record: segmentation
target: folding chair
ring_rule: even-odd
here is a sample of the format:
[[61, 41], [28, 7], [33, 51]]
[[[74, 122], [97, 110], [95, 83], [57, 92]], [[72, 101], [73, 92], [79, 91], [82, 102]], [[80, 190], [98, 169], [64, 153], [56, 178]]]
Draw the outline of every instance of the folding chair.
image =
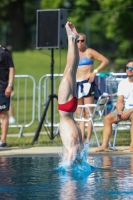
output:
[[113, 134], [114, 136], [112, 146], [110, 142], [109, 143], [109, 148], [113, 150], [116, 150], [115, 143], [116, 145], [116, 139], [118, 130], [130, 130], [131, 123], [128, 119], [127, 121], [122, 121], [117, 124], [113, 124], [112, 127], [112, 129], [114, 133]]
[[[106, 108], [106, 106], [108, 102], [109, 97], [107, 95], [105, 96], [106, 95], [101, 95], [97, 101], [97, 103], [95, 104], [91, 104], [79, 105], [77, 106], [82, 108], [81, 109], [80, 118], [75, 118], [75, 121], [79, 121], [79, 122], [81, 121], [88, 122], [90, 121], [92, 123], [93, 129], [95, 135], [96, 141], [98, 146], [100, 146], [97, 133], [95, 127], [95, 122], [102, 121], [103, 123], [103, 118], [104, 112]], [[85, 107], [86, 109], [87, 107], [88, 111], [90, 117], [88, 119], [84, 118], [82, 118], [82, 114], [84, 110]], [[91, 113], [90, 108], [91, 107], [93, 107], [94, 108], [93, 113]]]
[[[109, 142], [109, 148], [113, 150], [116, 150], [115, 146], [117, 133], [118, 129], [121, 130], [119, 129], [123, 130], [125, 129], [125, 130], [129, 129], [129, 125], [132, 124], [128, 121], [125, 121], [123, 122], [124, 121], [120, 122], [117, 124], [112, 124], [112, 128], [113, 134], [112, 132], [114, 139], [113, 137], [113, 141], [112, 146], [110, 140]], [[112, 108], [110, 112], [111, 112], [116, 109], [117, 95], [117, 93], [115, 93], [110, 96], [112, 96], [111, 99], [112, 104]], [[116, 84], [116, 88], [118, 88], [118, 85], [120, 81], [124, 79], [125, 78], [116, 78], [115, 76], [114, 82]], [[110, 87], [111, 89], [111, 86], [113, 83], [112, 81]], [[117, 91], [116, 89], [115, 92]]]

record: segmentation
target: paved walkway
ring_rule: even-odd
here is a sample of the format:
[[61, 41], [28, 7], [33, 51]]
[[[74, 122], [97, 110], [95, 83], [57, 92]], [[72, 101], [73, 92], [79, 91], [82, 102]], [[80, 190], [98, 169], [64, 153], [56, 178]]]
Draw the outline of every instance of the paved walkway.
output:
[[[63, 149], [64, 148], [59, 146], [57, 147], [38, 147], [22, 148], [10, 148], [8, 147], [0, 148], [0, 157], [7, 156], [19, 157], [20, 156], [42, 156], [50, 154], [54, 154], [54, 155], [62, 153]], [[91, 155], [97, 155], [95, 156], [102, 155], [120, 155], [127, 156], [133, 155], [133, 152], [129, 152], [129, 146], [119, 146], [121, 147], [117, 147], [117, 151], [105, 150], [107, 151], [101, 152], [95, 152], [95, 149], [98, 147], [89, 148], [88, 150], [88, 154]]]
[[[29, 133], [22, 133], [23, 136], [34, 136], [36, 134], [32, 132], [27, 132]], [[19, 133], [16, 133], [12, 134], [7, 134], [7, 137], [18, 137], [19, 135]], [[43, 133], [41, 130], [40, 135], [46, 135], [48, 133], [44, 131], [43, 130]]]

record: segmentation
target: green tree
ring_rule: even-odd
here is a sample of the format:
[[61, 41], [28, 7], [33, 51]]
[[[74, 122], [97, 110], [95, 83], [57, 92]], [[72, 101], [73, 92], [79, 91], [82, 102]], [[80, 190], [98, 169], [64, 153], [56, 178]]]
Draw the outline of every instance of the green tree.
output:
[[[24, 1], [22, 0], [1, 0], [0, 5], [0, 11], [1, 25], [5, 27], [12, 36], [13, 44], [14, 47], [19, 47], [17, 46], [23, 47], [25, 44], [25, 38], [26, 36], [24, 22]], [[5, 34], [7, 33], [6, 31]], [[10, 28], [10, 32], [9, 30]], [[5, 43], [4, 45], [6, 45]]]
[[84, 30], [85, 22], [86, 24], [86, 20], [91, 14], [92, 16], [92, 12], [88, 12], [88, 11], [99, 10], [100, 7], [98, 2], [96, 1], [98, 0], [81, 0], [53, 0], [55, 1], [49, 0], [41, 0], [41, 8], [44, 9], [53, 9], [64, 8], [68, 10], [68, 20], [73, 22], [79, 30]]
[[41, 8], [44, 9], [54, 9], [63, 8], [67, 9], [68, 13], [68, 21], [72, 21], [76, 26], [79, 32], [84, 32], [87, 36], [87, 43], [90, 44], [89, 38], [90, 40], [89, 34], [90, 30], [90, 24], [89, 20], [90, 16], [94, 13], [91, 11], [99, 10], [100, 8], [100, 6], [97, 0], [81, 0], [55, 0], [54, 2], [51, 0], [41, 0]]
[[129, 1], [121, 0], [94, 0], [55, 0], [54, 2], [51, 0], [41, 0], [41, 8], [45, 9], [48, 8], [68, 8], [68, 20], [73, 21], [78, 29], [79, 31], [87, 33], [88, 37], [91, 39], [87, 42], [93, 46], [97, 49], [102, 49], [107, 52], [109, 57], [114, 60], [117, 57], [129, 57], [132, 55], [133, 47], [133, 25], [132, 27], [133, 21], [133, 0], [127, 0]]
[[[26, 48], [30, 43], [30, 37], [33, 26], [35, 27], [36, 25], [36, 9], [39, 9], [40, 7], [40, 0], [36, 1], [36, 0], [31, 1], [29, 0], [1, 0], [0, 3], [0, 26], [2, 27], [1, 32], [1, 41], [2, 39], [2, 35], [6, 34], [5, 35], [6, 40], [5, 40], [3, 45], [8, 45], [9, 43], [13, 45], [14, 49], [19, 49]], [[8, 37], [8, 41], [7, 39]]]
[[117, 43], [118, 47], [117, 45], [116, 55], [118, 55], [124, 57], [128, 57], [132, 55], [133, 47], [133, 25], [132, 27], [133, 21], [133, 1], [131, 0], [126, 1], [124, 0], [117, 0], [119, 1], [111, 0], [112, 1], [104, 0], [100, 1], [100, 0], [99, 1], [101, 8], [101, 9], [108, 10], [104, 15], [103, 19], [103, 24], [106, 24], [105, 29], [105, 33], [107, 38], [114, 40]]

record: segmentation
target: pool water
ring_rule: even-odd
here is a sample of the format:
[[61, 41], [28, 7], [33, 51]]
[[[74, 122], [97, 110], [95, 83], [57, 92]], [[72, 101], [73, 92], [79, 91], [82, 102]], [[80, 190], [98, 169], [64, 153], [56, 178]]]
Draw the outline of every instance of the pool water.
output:
[[0, 200], [7, 200], [9, 199], [14, 200], [29, 200], [27, 199], [36, 200], [94, 200], [114, 200], [118, 199], [123, 200], [133, 199], [133, 156], [117, 156], [119, 155], [111, 156], [103, 156], [99, 155], [89, 156], [88, 161], [88, 171], [86, 164], [85, 170], [76, 166], [74, 169], [69, 171], [61, 170], [59, 163], [60, 163], [60, 155], [46, 155], [44, 156], [22, 157], [0, 157]]

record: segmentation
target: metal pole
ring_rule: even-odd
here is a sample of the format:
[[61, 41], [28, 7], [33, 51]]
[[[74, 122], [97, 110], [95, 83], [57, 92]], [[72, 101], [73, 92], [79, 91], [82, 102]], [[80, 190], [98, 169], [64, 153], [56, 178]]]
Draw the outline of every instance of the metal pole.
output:
[[49, 98], [47, 102], [46, 106], [42, 115], [40, 123], [38, 125], [36, 132], [32, 141], [32, 143], [33, 145], [35, 141], [38, 140], [38, 139], [42, 125], [47, 113], [48, 108], [51, 101], [51, 133], [50, 137], [51, 135], [50, 139], [54, 139], [54, 135], [53, 130], [54, 132], [53, 128], [54, 118], [53, 114], [54, 116], [54, 110], [53, 112], [54, 106], [54, 99], [55, 97], [58, 101], [58, 99], [57, 95], [54, 94], [54, 74], [53, 76], [54, 72], [54, 49], [51, 49], [51, 95], [49, 95]]
[[53, 96], [54, 94], [54, 75], [53, 77], [54, 71], [54, 50], [52, 47], [51, 52], [51, 96], [52, 94], [51, 103], [51, 139], [55, 138], [53, 136], [53, 122], [54, 122], [53, 118], [54, 112], [53, 114], [54, 102]]

